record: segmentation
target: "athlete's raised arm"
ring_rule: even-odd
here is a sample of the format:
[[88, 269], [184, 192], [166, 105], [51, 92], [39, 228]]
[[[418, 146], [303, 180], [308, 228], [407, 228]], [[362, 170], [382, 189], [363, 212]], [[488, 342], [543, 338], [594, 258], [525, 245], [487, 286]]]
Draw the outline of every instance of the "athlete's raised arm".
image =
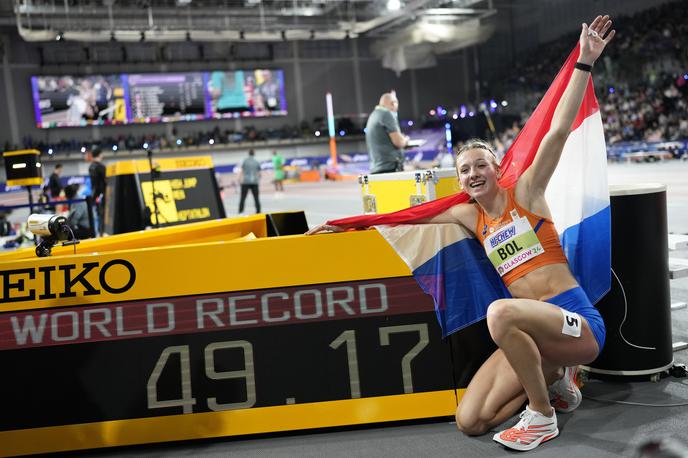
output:
[[615, 34], [615, 30], [610, 30], [612, 23], [608, 15], [596, 17], [590, 26], [583, 24], [579, 40], [580, 44], [580, 54], [574, 71], [554, 113], [550, 129], [541, 142], [533, 162], [519, 179], [517, 187], [522, 189], [520, 194], [529, 195], [533, 199], [543, 195], [549, 181], [558, 163], [565, 143], [582, 102], [590, 75], [590, 69]]

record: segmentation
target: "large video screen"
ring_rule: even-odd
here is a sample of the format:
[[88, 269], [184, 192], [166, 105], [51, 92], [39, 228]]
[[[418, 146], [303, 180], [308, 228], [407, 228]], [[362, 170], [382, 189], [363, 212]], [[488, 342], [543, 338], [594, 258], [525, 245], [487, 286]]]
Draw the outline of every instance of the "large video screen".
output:
[[208, 93], [210, 97], [210, 117], [215, 118], [237, 117], [245, 113], [250, 113], [254, 116], [286, 115], [286, 103], [284, 93], [283, 71], [279, 70], [259, 70], [249, 71], [236, 70], [234, 71], [216, 71], [209, 74], [208, 87]]
[[279, 116], [287, 114], [283, 71], [278, 69], [255, 69], [226, 71], [69, 76], [35, 76], [31, 78], [36, 123], [39, 128], [72, 127], [95, 125], [135, 124], [229, 118]]
[[50, 76], [32, 77], [32, 84], [34, 107], [38, 127], [77, 126], [93, 124], [122, 124], [127, 123], [125, 94], [126, 90], [121, 75], [94, 75], [82, 77], [62, 76]]
[[203, 73], [169, 73], [167, 74], [130, 74], [125, 77], [128, 87], [129, 100], [127, 113], [129, 122], [136, 123], [167, 122], [185, 120], [201, 120], [206, 118], [206, 109], [203, 79]]

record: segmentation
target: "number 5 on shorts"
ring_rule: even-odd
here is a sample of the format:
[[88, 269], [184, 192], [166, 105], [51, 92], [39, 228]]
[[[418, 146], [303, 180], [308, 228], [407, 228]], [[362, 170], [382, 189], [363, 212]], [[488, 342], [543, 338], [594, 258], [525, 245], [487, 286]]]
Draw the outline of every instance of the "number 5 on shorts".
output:
[[580, 337], [581, 333], [582, 318], [578, 314], [570, 312], [564, 309], [560, 309], [564, 316], [564, 320], [563, 324], [562, 333], [574, 337]]

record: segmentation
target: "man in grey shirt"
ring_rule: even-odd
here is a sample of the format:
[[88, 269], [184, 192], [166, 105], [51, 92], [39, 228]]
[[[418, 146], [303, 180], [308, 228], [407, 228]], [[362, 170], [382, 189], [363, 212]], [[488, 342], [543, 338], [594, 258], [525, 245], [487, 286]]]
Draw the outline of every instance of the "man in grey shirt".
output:
[[249, 149], [249, 157], [242, 162], [239, 180], [241, 184], [241, 193], [239, 207], [239, 214], [243, 213], [245, 201], [248, 191], [252, 193], [256, 210], [256, 213], [260, 213], [259, 189], [260, 173], [261, 168], [259, 163], [255, 158], [255, 153], [253, 149]]
[[370, 115], [366, 125], [366, 142], [371, 162], [371, 174], [394, 172], [403, 170], [404, 155], [402, 149], [408, 145], [409, 137], [401, 133], [397, 117], [398, 105], [398, 99], [394, 93], [386, 93], [381, 96], [379, 103]]

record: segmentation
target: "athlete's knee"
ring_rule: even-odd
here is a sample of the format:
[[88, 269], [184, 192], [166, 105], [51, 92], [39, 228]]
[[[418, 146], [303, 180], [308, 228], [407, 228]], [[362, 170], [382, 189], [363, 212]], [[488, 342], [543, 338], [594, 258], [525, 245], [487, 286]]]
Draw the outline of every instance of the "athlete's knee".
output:
[[515, 325], [517, 314], [516, 304], [512, 300], [504, 299], [498, 299], [490, 304], [487, 310], [487, 322], [488, 328], [492, 337], [497, 343], [505, 333]]
[[468, 409], [462, 408], [461, 403], [457, 408], [455, 417], [458, 430], [467, 435], [471, 436], [484, 434], [488, 429], [487, 422], [481, 419], [478, 412], [472, 412]]

